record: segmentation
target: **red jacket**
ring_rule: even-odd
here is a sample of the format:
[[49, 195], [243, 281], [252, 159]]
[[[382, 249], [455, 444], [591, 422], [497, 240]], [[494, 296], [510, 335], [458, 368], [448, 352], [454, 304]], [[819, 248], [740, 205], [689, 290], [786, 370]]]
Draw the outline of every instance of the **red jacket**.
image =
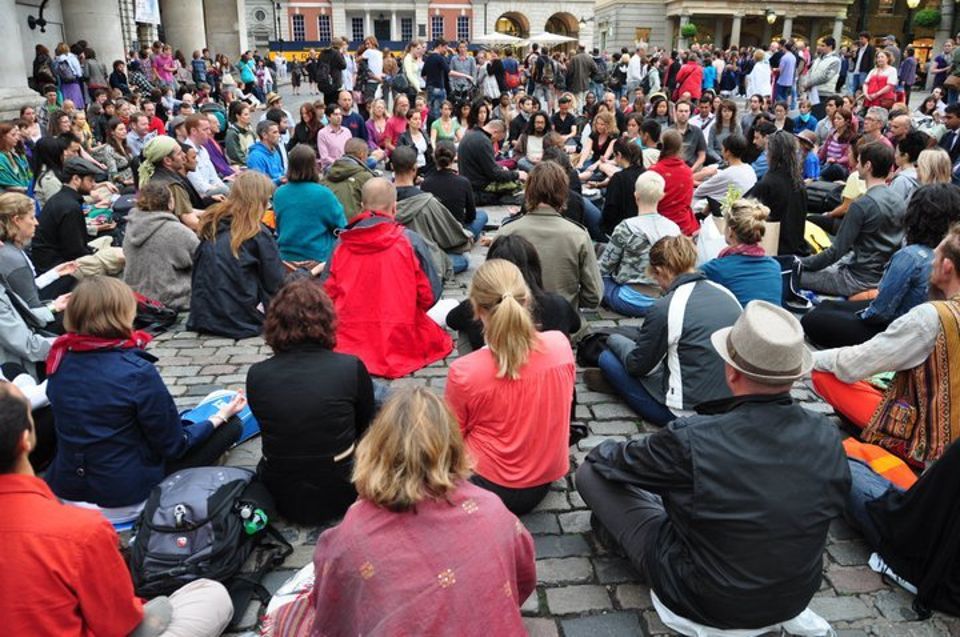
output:
[[661, 159], [649, 169], [659, 174], [665, 179], [665, 193], [658, 206], [658, 212], [676, 223], [685, 235], [690, 236], [699, 230], [699, 225], [693, 213], [691, 206], [694, 189], [693, 172], [680, 155]]
[[388, 378], [401, 377], [447, 356], [453, 349], [451, 336], [425, 313], [435, 304], [442, 289], [442, 284], [432, 265], [423, 238], [385, 216], [372, 212], [362, 212], [340, 236], [340, 240], [327, 265], [326, 289], [335, 305], [338, 325], [335, 351], [354, 355], [362, 360], [371, 374]]
[[702, 93], [703, 75], [703, 69], [698, 63], [691, 61], [682, 66], [677, 75], [677, 88], [674, 93], [674, 101], [679, 100], [684, 93], [689, 92], [691, 100], [695, 103], [700, 99]]
[[0, 535], [4, 548], [4, 562], [0, 574], [0, 615], [3, 619], [3, 635], [92, 637], [97, 636], [120, 637], [130, 634], [143, 619], [142, 602], [135, 596], [129, 572], [118, 550], [118, 537], [110, 524], [100, 513], [61, 504], [42, 480], [37, 477], [17, 474], [2, 474], [0, 478]]

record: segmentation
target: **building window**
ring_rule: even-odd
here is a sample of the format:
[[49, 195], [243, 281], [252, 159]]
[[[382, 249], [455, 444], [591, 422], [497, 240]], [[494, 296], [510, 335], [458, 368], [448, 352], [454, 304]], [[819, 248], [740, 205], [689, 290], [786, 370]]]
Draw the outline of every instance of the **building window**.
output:
[[351, 20], [351, 37], [353, 41], [362, 41], [365, 35], [364, 22], [364, 17], [353, 17]]
[[408, 42], [412, 40], [414, 36], [413, 24], [413, 18], [406, 17], [402, 17], [400, 21], [401, 41]]
[[435, 39], [443, 37], [444, 33], [444, 17], [441, 15], [431, 16], [431, 39]]
[[893, 15], [895, 7], [895, 0], [879, 0], [877, 7], [879, 15]]
[[458, 40], [470, 40], [470, 20], [469, 16], [462, 15], [457, 17], [457, 32], [456, 36]]
[[293, 32], [293, 41], [305, 41], [305, 22], [303, 14], [296, 14], [292, 16]]
[[332, 40], [332, 34], [331, 17], [328, 15], [318, 15], [318, 40], [326, 42]]

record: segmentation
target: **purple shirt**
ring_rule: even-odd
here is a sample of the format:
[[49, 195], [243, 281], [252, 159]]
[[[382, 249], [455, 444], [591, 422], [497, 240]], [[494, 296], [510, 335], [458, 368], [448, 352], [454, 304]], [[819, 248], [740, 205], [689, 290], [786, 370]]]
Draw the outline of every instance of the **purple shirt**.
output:
[[777, 85], [782, 86], [793, 86], [796, 67], [796, 58], [794, 54], [789, 51], [785, 51], [781, 59], [778, 67], [779, 73], [777, 81]]
[[214, 166], [218, 175], [222, 178], [235, 174], [231, 167], [222, 150], [216, 141], [210, 139], [204, 146], [208, 153], [212, 163]]

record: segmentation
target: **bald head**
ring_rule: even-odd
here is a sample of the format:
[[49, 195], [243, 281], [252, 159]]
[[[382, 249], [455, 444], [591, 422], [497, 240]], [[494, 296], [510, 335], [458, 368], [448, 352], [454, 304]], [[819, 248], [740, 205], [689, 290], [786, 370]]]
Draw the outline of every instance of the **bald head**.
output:
[[370, 210], [387, 213], [394, 214], [395, 212], [397, 197], [396, 188], [391, 182], [383, 178], [377, 177], [367, 180], [362, 189], [362, 206], [364, 210]]
[[896, 139], [902, 139], [912, 130], [912, 120], [909, 115], [899, 115], [892, 118], [889, 122], [888, 126], [891, 136]]

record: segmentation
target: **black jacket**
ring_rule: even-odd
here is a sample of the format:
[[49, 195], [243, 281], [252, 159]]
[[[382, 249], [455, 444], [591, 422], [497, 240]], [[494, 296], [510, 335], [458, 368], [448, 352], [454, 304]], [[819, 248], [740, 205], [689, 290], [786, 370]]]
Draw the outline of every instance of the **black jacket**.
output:
[[315, 344], [303, 344], [291, 351], [280, 352], [271, 358], [250, 367], [246, 385], [250, 406], [261, 427], [263, 457], [258, 470], [284, 518], [302, 524], [318, 524], [328, 519], [341, 517], [357, 496], [351, 482], [353, 453], [338, 461], [333, 459], [351, 448], [365, 432], [375, 412], [372, 381], [362, 361], [352, 355], [336, 353]]
[[612, 234], [617, 225], [623, 220], [637, 215], [636, 199], [634, 194], [636, 180], [644, 171], [643, 165], [633, 165], [614, 174], [610, 179], [606, 192], [602, 214], [602, 230], [608, 235]]
[[459, 221], [463, 224], [472, 223], [476, 218], [476, 208], [474, 194], [469, 182], [463, 177], [449, 170], [438, 170], [426, 177], [420, 187], [422, 191], [433, 194], [451, 213]]
[[[332, 86], [320, 88], [325, 91], [338, 90], [342, 84], [342, 71], [346, 69], [346, 63], [343, 54], [331, 47], [324, 50], [320, 53], [318, 63], [327, 63], [329, 67]], [[318, 79], [314, 76], [314, 80]]]
[[823, 416], [801, 408], [788, 394], [769, 396], [742, 396], [700, 405], [698, 415], [678, 419], [646, 438], [625, 442], [605, 441], [586, 457], [600, 476], [661, 495], [666, 512], [656, 542], [650, 545], [646, 560], [653, 589], [668, 608], [694, 621], [719, 628], [758, 628], [788, 620], [802, 612], [820, 587], [823, 553], [830, 521], [842, 513], [852, 479], [836, 426]]
[[194, 256], [190, 313], [187, 325], [190, 330], [238, 339], [260, 335], [267, 306], [282, 284], [285, 272], [276, 242], [266, 227], [262, 227], [261, 232], [241, 245], [238, 259], [231, 251], [229, 221], [223, 221], [218, 227], [215, 241], [202, 240]]
[[[859, 67], [854, 68], [853, 72], [865, 74], [870, 72], [874, 68], [876, 51], [874, 45], [868, 44], [860, 61]], [[852, 60], [853, 64], [855, 67], [859, 53], [859, 48], [853, 53]]]
[[481, 190], [492, 183], [516, 181], [518, 177], [517, 171], [508, 170], [496, 164], [494, 150], [490, 136], [480, 128], [473, 128], [466, 133], [460, 143], [458, 150], [460, 174], [468, 179], [475, 190]]
[[32, 243], [31, 256], [38, 275], [62, 263], [88, 255], [92, 252], [86, 243], [93, 238], [87, 235], [85, 216], [82, 209], [83, 197], [75, 190], [66, 186], [49, 199], [39, 215], [39, 223]]
[[[425, 165], [418, 169], [418, 174], [431, 174], [434, 170], [433, 148], [430, 140], [430, 136], [429, 132], [420, 131], [426, 144], [426, 149], [424, 154], [425, 158]], [[402, 133], [398, 139], [397, 146], [408, 146], [416, 151], [417, 149], [413, 139], [408, 130]]]
[[[561, 331], [569, 337], [579, 331], [581, 326], [581, 320], [580, 316], [570, 303], [560, 295], [555, 293], [544, 293], [534, 301], [533, 316], [539, 331]], [[473, 350], [480, 349], [485, 345], [482, 324], [479, 320], [475, 319], [472, 305], [469, 300], [463, 300], [461, 304], [448, 313], [446, 320], [447, 326], [451, 329], [465, 334]]]
[[810, 252], [804, 237], [807, 201], [806, 185], [794, 186], [791, 176], [779, 170], [769, 170], [747, 195], [755, 197], [771, 210], [769, 221], [781, 223], [778, 250], [778, 255], [806, 255]]

